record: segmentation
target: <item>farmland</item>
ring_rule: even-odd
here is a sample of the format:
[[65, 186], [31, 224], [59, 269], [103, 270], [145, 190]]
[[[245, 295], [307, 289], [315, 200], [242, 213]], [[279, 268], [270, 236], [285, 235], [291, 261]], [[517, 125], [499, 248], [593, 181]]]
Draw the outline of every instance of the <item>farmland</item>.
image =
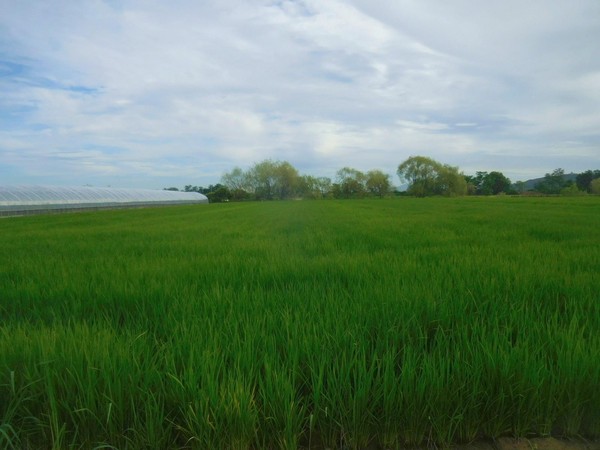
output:
[[524, 198], [496, 197], [237, 203], [1, 219], [0, 225], [0, 448], [186, 448], [201, 449], [388, 448], [447, 444], [504, 436], [600, 436], [600, 197], [563, 198]]

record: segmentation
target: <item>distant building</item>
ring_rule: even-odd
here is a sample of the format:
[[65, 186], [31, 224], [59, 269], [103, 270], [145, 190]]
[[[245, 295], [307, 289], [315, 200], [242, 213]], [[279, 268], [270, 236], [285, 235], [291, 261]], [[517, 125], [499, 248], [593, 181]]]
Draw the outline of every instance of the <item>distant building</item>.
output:
[[162, 190], [110, 188], [98, 187], [63, 187], [38, 185], [32, 186], [18, 185], [20, 186], [0, 186], [0, 215], [18, 215], [93, 209], [102, 209], [175, 205], [182, 204], [208, 204], [208, 199], [205, 195], [195, 192], [182, 192]]

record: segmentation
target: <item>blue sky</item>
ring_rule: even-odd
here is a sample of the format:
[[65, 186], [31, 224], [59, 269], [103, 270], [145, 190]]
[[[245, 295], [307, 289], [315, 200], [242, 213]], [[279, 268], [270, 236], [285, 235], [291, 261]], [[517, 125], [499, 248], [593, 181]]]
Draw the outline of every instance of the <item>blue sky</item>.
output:
[[398, 183], [394, 169], [410, 155], [423, 155], [457, 166], [467, 174], [498, 169], [514, 181], [538, 177], [559, 167], [569, 173], [600, 167], [600, 1], [582, 0], [480, 2], [476, 0], [344, 0], [222, 0], [26, 1], [0, 0], [0, 184], [48, 184], [156, 188], [217, 183], [224, 172], [267, 159], [287, 160], [304, 173], [334, 177], [336, 171], [346, 165], [360, 170], [383, 169]]

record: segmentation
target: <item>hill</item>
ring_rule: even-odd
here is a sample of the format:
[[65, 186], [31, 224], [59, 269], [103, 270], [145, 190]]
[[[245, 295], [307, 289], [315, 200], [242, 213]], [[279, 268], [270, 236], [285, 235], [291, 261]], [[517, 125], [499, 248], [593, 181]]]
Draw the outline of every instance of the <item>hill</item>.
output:
[[[525, 191], [533, 190], [537, 184], [543, 181], [544, 181], [544, 177], [539, 177], [541, 178], [530, 179], [524, 182], [525, 187], [524, 188]], [[563, 179], [566, 181], [570, 181], [575, 182], [576, 178], [578, 174], [576, 173], [574, 173], [564, 174]], [[517, 186], [515, 182], [512, 186], [515, 189], [517, 189]]]

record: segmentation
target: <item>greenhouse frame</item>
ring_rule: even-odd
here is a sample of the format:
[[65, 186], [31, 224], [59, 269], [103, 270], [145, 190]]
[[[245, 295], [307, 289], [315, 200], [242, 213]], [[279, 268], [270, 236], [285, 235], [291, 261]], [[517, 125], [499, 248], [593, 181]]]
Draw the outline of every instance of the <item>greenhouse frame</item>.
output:
[[65, 187], [40, 185], [30, 186], [0, 186], [0, 216], [36, 214], [42, 213], [76, 211], [95, 209], [103, 209], [158, 206], [190, 204], [208, 204], [208, 198], [202, 194], [195, 192], [187, 192], [164, 190], [110, 188], [106, 187]]

